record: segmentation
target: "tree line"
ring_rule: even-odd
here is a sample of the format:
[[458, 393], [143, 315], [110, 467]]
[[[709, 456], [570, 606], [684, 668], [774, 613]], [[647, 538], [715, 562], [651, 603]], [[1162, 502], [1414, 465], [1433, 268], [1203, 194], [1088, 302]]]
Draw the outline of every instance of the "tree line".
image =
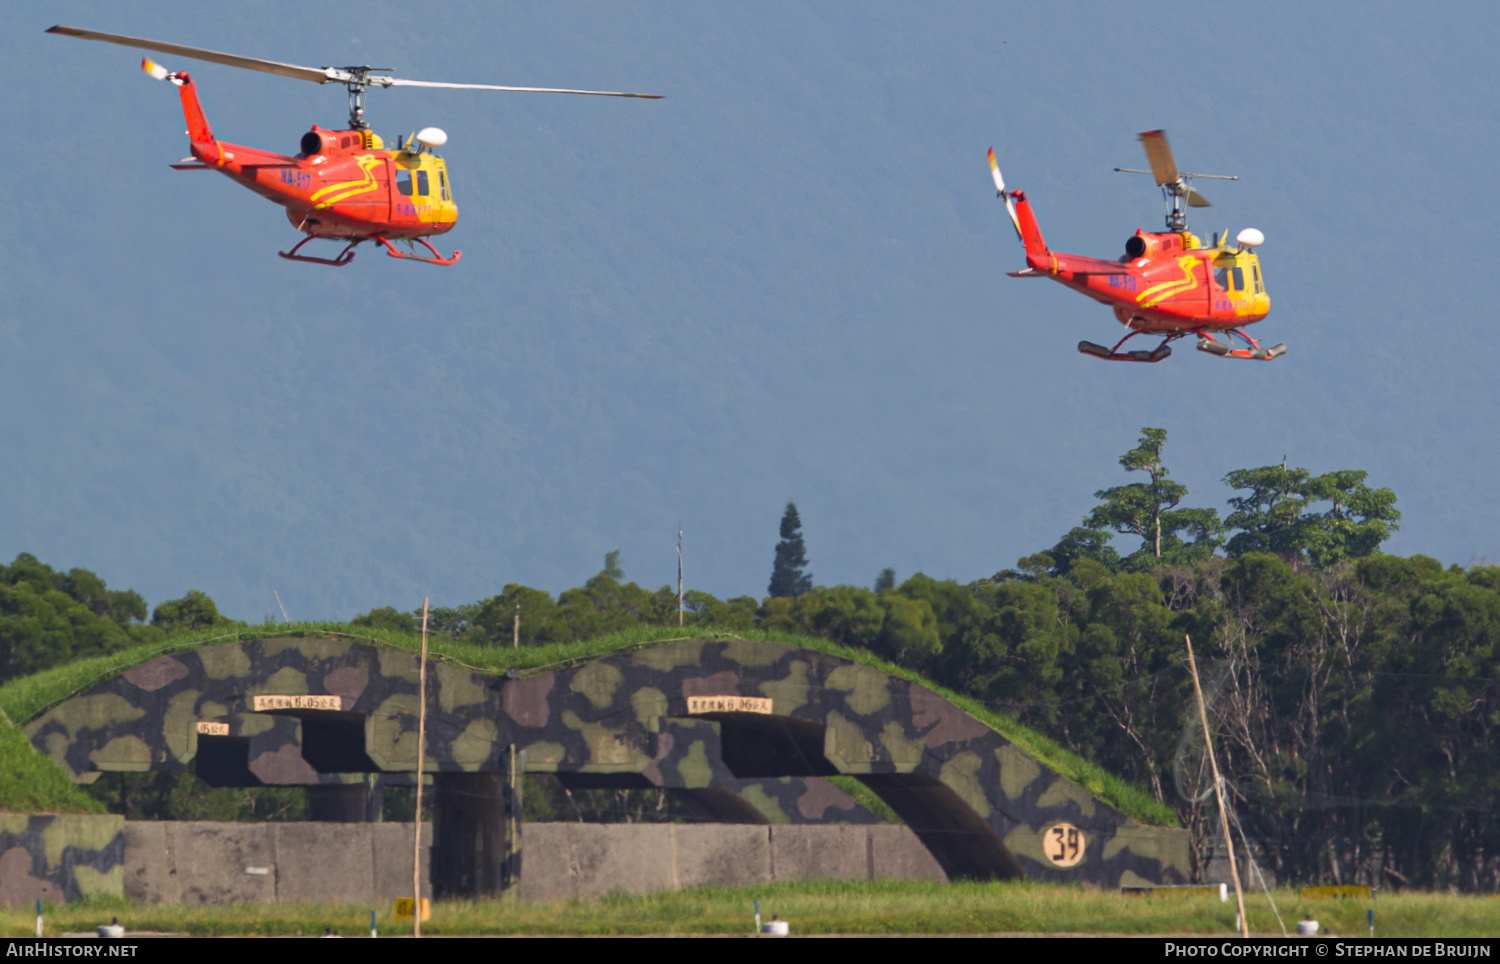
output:
[[140, 594], [131, 590], [109, 590], [104, 580], [88, 570], [74, 568], [64, 572], [55, 570], [28, 553], [20, 553], [9, 566], [0, 564], [0, 682], [77, 660], [157, 641], [182, 631], [244, 625], [222, 617], [210, 596], [193, 589], [181, 598], [161, 603], [147, 616], [147, 604]]
[[[1097, 504], [1051, 547], [1018, 560], [1015, 566], [966, 583], [882, 570], [873, 587], [814, 585], [794, 504], [783, 517], [770, 594], [722, 599], [697, 590], [685, 593], [683, 619], [688, 626], [774, 630], [822, 637], [875, 653], [1001, 711], [1136, 782], [1176, 809], [1205, 861], [1217, 829], [1184, 659], [1184, 635], [1194, 639], [1220, 760], [1240, 832], [1254, 843], [1258, 860], [1282, 879], [1493, 891], [1500, 887], [1500, 768], [1495, 737], [1500, 715], [1500, 566], [1445, 567], [1431, 557], [1384, 555], [1379, 548], [1400, 523], [1394, 492], [1368, 486], [1364, 471], [1314, 472], [1281, 464], [1228, 472], [1230, 513], [1192, 506], [1164, 462], [1166, 431], [1148, 427], [1120, 461], [1129, 481], [1096, 492]], [[678, 613], [675, 588], [646, 589], [626, 580], [616, 552], [597, 576], [558, 595], [512, 583], [487, 600], [431, 612], [431, 630], [480, 645], [510, 645], [519, 611], [521, 646], [583, 640], [641, 624], [676, 625]], [[0, 575], [0, 646], [9, 646], [11, 573], [19, 566], [66, 611], [84, 610], [129, 636], [181, 617], [159, 607], [148, 624], [133, 593], [111, 609], [102, 583], [54, 573], [25, 555]], [[414, 631], [418, 614], [387, 606], [355, 617], [359, 625]], [[32, 672], [45, 657], [32, 645], [23, 663]]]
[[[1097, 504], [1051, 548], [1019, 559], [1015, 567], [966, 583], [916, 574], [899, 583], [887, 567], [872, 587], [813, 585], [795, 504], [785, 509], [767, 596], [722, 599], [697, 591], [684, 596], [687, 625], [772, 630], [818, 636], [873, 652], [1006, 713], [1148, 789], [1178, 811], [1202, 864], [1213, 845], [1217, 824], [1184, 659], [1184, 636], [1196, 640], [1238, 834], [1254, 842], [1257, 858], [1280, 878], [1494, 891], [1500, 883], [1500, 765], [1492, 732], [1500, 723], [1500, 566], [1446, 567], [1426, 556], [1394, 557], [1378, 549], [1400, 524], [1393, 491], [1369, 486], [1363, 470], [1313, 471], [1283, 464], [1229, 471], [1230, 513], [1192, 506], [1164, 462], [1165, 430], [1147, 427], [1119, 464], [1134, 480], [1097, 491]], [[600, 574], [558, 596], [512, 583], [486, 601], [436, 612], [438, 631], [479, 644], [509, 645], [519, 610], [522, 646], [579, 640], [641, 624], [673, 625], [677, 618], [677, 595], [667, 585], [654, 592], [624, 581], [617, 554]], [[364, 614], [358, 621], [413, 630], [416, 615], [391, 608]], [[1139, 541], [1117, 549], [1117, 537]]]

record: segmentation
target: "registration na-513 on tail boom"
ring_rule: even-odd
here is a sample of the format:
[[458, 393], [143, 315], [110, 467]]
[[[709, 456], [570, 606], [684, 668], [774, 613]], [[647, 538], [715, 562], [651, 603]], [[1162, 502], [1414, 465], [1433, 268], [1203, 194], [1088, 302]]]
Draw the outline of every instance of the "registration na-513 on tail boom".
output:
[[[306, 236], [281, 258], [340, 267], [352, 260], [356, 246], [370, 240], [394, 257], [447, 266], [460, 259], [460, 251], [444, 258], [426, 239], [452, 230], [458, 215], [446, 161], [434, 152], [448, 141], [446, 132], [432, 126], [401, 139], [389, 150], [364, 120], [364, 94], [371, 88], [407, 87], [567, 94], [660, 100], [660, 95], [621, 92], [417, 81], [389, 76], [390, 69], [361, 66], [311, 68], [158, 41], [55, 25], [46, 32], [269, 73], [298, 80], [345, 85], [349, 98], [349, 124], [344, 130], [313, 127], [301, 136], [297, 155], [285, 155], [218, 140], [206, 119], [194, 82], [186, 72], [172, 71], [146, 58], [141, 68], [155, 79], [170, 81], [179, 89], [192, 154], [172, 166], [179, 170], [216, 170], [284, 208], [292, 225]], [[315, 237], [345, 242], [343, 250], [331, 259], [298, 254], [300, 249]]]
[[[1231, 247], [1227, 237], [1216, 235], [1209, 246], [1188, 230], [1185, 207], [1208, 207], [1210, 203], [1190, 185], [1194, 178], [1236, 180], [1231, 176], [1179, 172], [1163, 131], [1153, 130], [1138, 135], [1150, 162], [1150, 171], [1120, 168], [1116, 171], [1153, 174], [1166, 202], [1166, 232], [1147, 233], [1140, 229], [1126, 241], [1124, 255], [1112, 261], [1051, 251], [1043, 238], [1030, 203], [1022, 191], [1007, 191], [992, 147], [988, 153], [992, 177], [1024, 249], [1028, 268], [1010, 274], [1014, 277], [1051, 278], [1112, 308], [1117, 320], [1130, 330], [1112, 348], [1082, 340], [1077, 347], [1081, 353], [1115, 361], [1157, 362], [1171, 355], [1170, 342], [1196, 334], [1198, 349], [1221, 357], [1272, 360], [1286, 352], [1284, 343], [1264, 349], [1242, 329], [1265, 318], [1271, 308], [1255, 249], [1264, 242], [1263, 233], [1251, 227], [1240, 231]], [[1140, 334], [1162, 336], [1155, 349], [1121, 351], [1126, 342]]]

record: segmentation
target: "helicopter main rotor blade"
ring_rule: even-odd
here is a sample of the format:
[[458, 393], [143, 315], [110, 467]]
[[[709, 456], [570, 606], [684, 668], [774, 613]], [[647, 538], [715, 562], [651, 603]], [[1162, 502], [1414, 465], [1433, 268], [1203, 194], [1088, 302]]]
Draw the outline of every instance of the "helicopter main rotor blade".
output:
[[263, 72], [322, 84], [347, 80], [343, 72], [334, 68], [320, 69], [230, 54], [182, 45], [71, 27], [56, 25], [45, 32], [83, 39], [97, 41]]
[[1180, 175], [1166, 138], [1165, 132], [1160, 129], [1139, 133], [1139, 139], [1146, 153], [1153, 175], [1158, 186], [1173, 184], [1179, 180]]
[[603, 96], [648, 99], [662, 99], [664, 95], [625, 92], [509, 86], [419, 81], [396, 78], [376, 77], [370, 79], [370, 86], [391, 87], [408, 87], [483, 90]]
[[418, 81], [387, 77], [371, 76], [368, 68], [315, 68], [231, 54], [183, 45], [65, 26], [55, 25], [45, 32], [97, 41], [252, 70], [323, 84], [330, 83], [360, 84], [372, 87], [391, 87], [395, 86], [571, 94], [649, 99], [661, 99], [663, 95], [623, 92], [507, 86]]

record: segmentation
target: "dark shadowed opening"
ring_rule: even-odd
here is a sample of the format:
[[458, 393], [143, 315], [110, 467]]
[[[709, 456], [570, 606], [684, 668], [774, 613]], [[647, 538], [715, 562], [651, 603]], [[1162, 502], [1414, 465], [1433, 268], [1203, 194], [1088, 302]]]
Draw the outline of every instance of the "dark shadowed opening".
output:
[[837, 775], [839, 771], [823, 756], [825, 726], [821, 723], [787, 717], [746, 713], [712, 714], [693, 718], [714, 720], [720, 724], [722, 759], [733, 775], [740, 779], [821, 776]]
[[1024, 876], [1022, 869], [990, 826], [948, 786], [930, 774], [862, 774], [857, 778], [889, 805], [928, 848], [950, 879], [1018, 879]]
[[366, 784], [326, 784], [306, 787], [308, 805], [307, 820], [317, 822], [357, 823], [372, 820], [379, 814], [380, 801], [378, 788], [373, 794]]
[[198, 778], [212, 787], [259, 787], [265, 784], [249, 770], [249, 738], [241, 737], [199, 735], [197, 751], [194, 760], [194, 769]]
[[365, 753], [364, 715], [348, 712], [316, 711], [300, 713], [302, 728], [301, 756], [319, 773], [343, 773], [378, 772], [380, 768]]
[[641, 773], [596, 773], [558, 772], [553, 775], [563, 787], [570, 790], [599, 789], [655, 789], [654, 785]]
[[635, 773], [591, 773], [559, 772], [552, 775], [562, 787], [570, 791], [595, 790], [661, 790], [677, 801], [688, 814], [698, 821], [719, 823], [769, 824], [767, 817], [736, 792], [728, 787], [695, 789], [673, 788], [658, 788], [643, 775]]

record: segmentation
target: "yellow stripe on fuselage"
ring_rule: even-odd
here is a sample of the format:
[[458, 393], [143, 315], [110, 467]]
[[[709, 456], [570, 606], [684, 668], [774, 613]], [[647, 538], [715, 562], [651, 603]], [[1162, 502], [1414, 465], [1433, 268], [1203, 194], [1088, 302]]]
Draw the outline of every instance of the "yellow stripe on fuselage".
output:
[[323, 209], [355, 195], [377, 189], [379, 185], [371, 170], [381, 162], [380, 158], [370, 155], [363, 155], [356, 158], [356, 162], [366, 177], [362, 180], [341, 182], [327, 186], [311, 195], [309, 200], [313, 201], [316, 208]]
[[1193, 265], [1200, 259], [1189, 256], [1176, 259], [1184, 275], [1184, 280], [1180, 281], [1175, 280], [1158, 284], [1147, 289], [1138, 296], [1136, 301], [1143, 307], [1153, 307], [1161, 301], [1173, 295], [1196, 285], [1197, 281], [1193, 274]]

